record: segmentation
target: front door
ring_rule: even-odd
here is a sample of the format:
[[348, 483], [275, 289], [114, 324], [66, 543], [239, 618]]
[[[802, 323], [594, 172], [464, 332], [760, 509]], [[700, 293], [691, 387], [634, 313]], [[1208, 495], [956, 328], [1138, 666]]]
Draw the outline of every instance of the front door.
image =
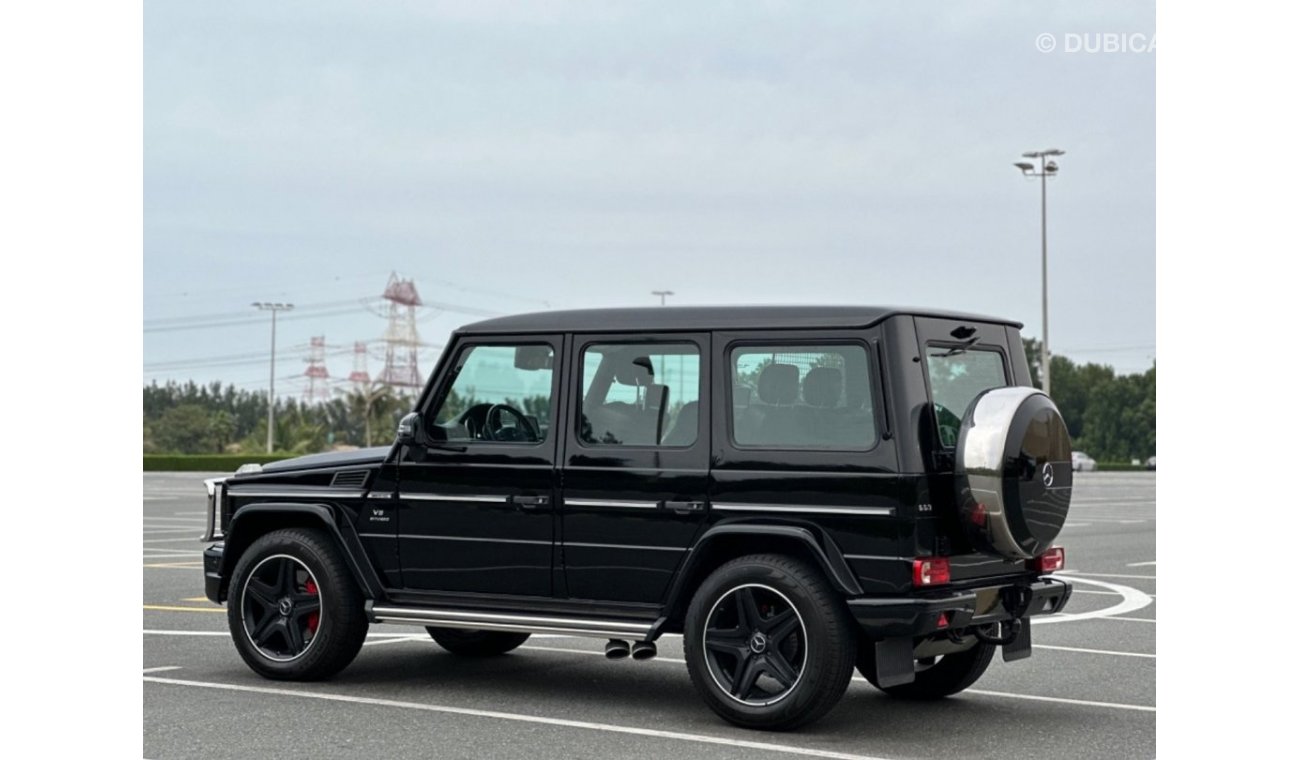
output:
[[398, 467], [399, 547], [403, 585], [410, 590], [550, 596], [554, 519], [557, 394], [562, 343], [558, 336], [494, 337], [465, 339], [453, 346], [440, 378], [422, 410], [429, 447], [406, 447]]
[[576, 335], [571, 345], [570, 411], [566, 413], [562, 519], [562, 550], [568, 598], [650, 604], [660, 602], [702, 523], [707, 509], [710, 405], [707, 390], [708, 335], [672, 334], [657, 336]]

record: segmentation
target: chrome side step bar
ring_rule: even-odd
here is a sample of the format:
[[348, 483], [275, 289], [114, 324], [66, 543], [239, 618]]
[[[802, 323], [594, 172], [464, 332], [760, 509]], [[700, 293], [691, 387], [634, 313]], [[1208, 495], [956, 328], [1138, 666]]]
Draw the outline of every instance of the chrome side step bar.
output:
[[446, 627], [460, 629], [556, 633], [599, 638], [626, 638], [647, 640], [655, 626], [655, 622], [632, 622], [620, 620], [577, 618], [493, 613], [420, 607], [404, 607], [368, 604], [368, 615], [372, 622]]

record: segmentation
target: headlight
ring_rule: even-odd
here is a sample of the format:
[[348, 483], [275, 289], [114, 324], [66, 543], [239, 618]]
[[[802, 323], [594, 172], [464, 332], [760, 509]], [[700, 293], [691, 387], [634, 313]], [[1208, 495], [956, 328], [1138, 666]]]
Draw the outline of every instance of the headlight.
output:
[[205, 542], [216, 540], [224, 537], [221, 530], [221, 511], [225, 478], [216, 478], [204, 480], [207, 493], [206, 525], [204, 534], [200, 540]]

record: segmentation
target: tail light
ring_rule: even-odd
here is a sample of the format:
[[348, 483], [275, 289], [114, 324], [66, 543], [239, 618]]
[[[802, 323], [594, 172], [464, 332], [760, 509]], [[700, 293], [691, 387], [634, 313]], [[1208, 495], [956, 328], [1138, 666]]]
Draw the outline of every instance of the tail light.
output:
[[1036, 572], [1044, 574], [1054, 572], [1060, 570], [1064, 567], [1065, 555], [1063, 547], [1052, 547], [1043, 554], [1037, 557], [1032, 560], [1032, 567]]
[[913, 563], [913, 585], [919, 587], [923, 587], [947, 584], [950, 582], [950, 568], [948, 558], [936, 557], [935, 558], [915, 559]]

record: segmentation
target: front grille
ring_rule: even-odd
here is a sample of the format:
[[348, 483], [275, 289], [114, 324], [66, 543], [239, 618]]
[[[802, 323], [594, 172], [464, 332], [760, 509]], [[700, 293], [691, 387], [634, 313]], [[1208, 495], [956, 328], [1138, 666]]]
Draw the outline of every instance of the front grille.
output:
[[363, 488], [368, 478], [369, 472], [365, 470], [351, 470], [349, 471], [341, 471], [335, 473], [331, 482], [331, 487]]

